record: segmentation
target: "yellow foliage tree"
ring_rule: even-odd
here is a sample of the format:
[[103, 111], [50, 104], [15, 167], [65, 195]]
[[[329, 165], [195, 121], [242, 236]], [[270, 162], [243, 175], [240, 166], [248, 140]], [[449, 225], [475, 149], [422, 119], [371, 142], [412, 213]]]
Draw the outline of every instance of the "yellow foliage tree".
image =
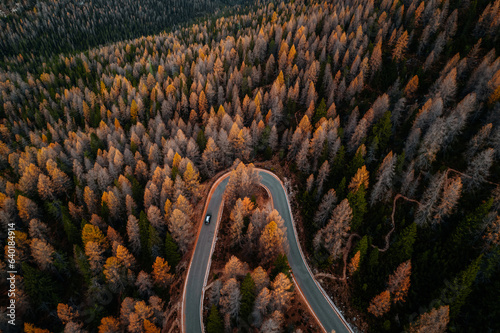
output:
[[132, 100], [130, 111], [130, 116], [133, 123], [135, 123], [137, 121], [138, 113], [138, 106], [135, 100]]
[[500, 100], [500, 86], [498, 86], [493, 92], [490, 96], [488, 102], [491, 106], [492, 105], [496, 102]]
[[178, 153], [175, 153], [173, 160], [172, 167], [174, 168], [178, 168], [182, 158], [181, 157]]
[[57, 314], [59, 318], [62, 322], [63, 324], [67, 324], [67, 323], [75, 320], [78, 316], [78, 311], [75, 311], [70, 307], [67, 304], [59, 303], [57, 307]]
[[404, 91], [405, 95], [409, 98], [411, 98], [416, 91], [417, 91], [419, 83], [419, 79], [417, 75], [415, 75], [408, 83], [404, 89]]
[[118, 119], [116, 117], [114, 121], [115, 130], [118, 131], [120, 128], [121, 130], [121, 125]]
[[351, 274], [351, 275], [358, 270], [360, 261], [360, 251], [357, 251], [356, 253], [351, 260], [350, 264], [349, 265], [349, 274]]
[[192, 207], [188, 200], [181, 194], [182, 195], [179, 195], [174, 205], [174, 209], [176, 208], [180, 210], [184, 213], [186, 214], [190, 214], [193, 208]]
[[224, 116], [226, 113], [224, 108], [223, 105], [220, 105], [217, 112], [217, 117], [221, 120]]
[[251, 199], [247, 197], [245, 197], [242, 201], [242, 206], [244, 213], [245, 216], [247, 216], [254, 210], [255, 206]]
[[272, 110], [270, 109], [266, 115], [265, 120], [267, 125], [268, 123], [269, 125], [269, 122], [272, 116]]
[[150, 306], [147, 305], [145, 301], [139, 301], [135, 303], [134, 308], [135, 312], [141, 320], [146, 320], [152, 317], [153, 316], [153, 312]]
[[100, 83], [100, 87], [101, 95], [105, 95], [105, 94], [107, 91], [105, 84], [102, 80]]
[[261, 96], [260, 91], [258, 91], [256, 96], [254, 100], [254, 101], [256, 108], [256, 114], [261, 112]]
[[119, 321], [115, 318], [111, 316], [110, 317], [106, 317], [102, 318], [101, 323], [102, 324], [98, 327], [99, 333], [113, 333], [120, 332], [120, 325]]
[[50, 74], [44, 72], [40, 75], [40, 79], [44, 84], [48, 84], [51, 83], [51, 79]]
[[166, 221], [168, 221], [170, 217], [170, 215], [172, 211], [172, 202], [168, 199], [167, 199], [164, 206], [165, 218]]
[[144, 320], [144, 329], [145, 333], [160, 333], [160, 329], [158, 328], [152, 323], [148, 320], [146, 320], [148, 319]]
[[277, 257], [278, 254], [284, 254], [284, 241], [286, 236], [283, 231], [279, 228], [275, 221], [270, 221], [266, 226], [262, 232], [259, 241], [262, 251], [264, 261], [269, 261]]
[[176, 90], [175, 86], [173, 84], [169, 84], [166, 89], [166, 92], [167, 96], [173, 94], [175, 94]]
[[32, 324], [28, 323], [24, 323], [24, 332], [27, 333], [52, 333], [48, 330], [46, 329], [41, 329], [36, 327]]
[[20, 195], [19, 195], [17, 199], [17, 207], [19, 212], [19, 216], [26, 222], [28, 222], [32, 219], [37, 217], [38, 213], [37, 205], [30, 199], [24, 196]]
[[198, 189], [200, 177], [198, 172], [196, 172], [191, 162], [189, 162], [186, 167], [186, 169], [183, 175], [183, 178], [185, 183], [188, 190], [192, 195], [196, 195]]
[[276, 12], [274, 11], [271, 19], [271, 23], [272, 23], [274, 24], [277, 20], [278, 16]]
[[201, 115], [206, 112], [207, 112], [208, 107], [208, 103], [207, 101], [205, 92], [202, 90], [200, 93], [198, 100], [198, 107]]
[[306, 115], [304, 115], [304, 116], [301, 120], [298, 127], [302, 130], [302, 133], [310, 133], [312, 129], [312, 125], [311, 124], [308, 116]]
[[104, 191], [101, 197], [101, 206], [104, 206], [104, 204], [108, 205], [108, 192]]
[[297, 53], [294, 44], [292, 44], [292, 46], [289, 51], [287, 59], [288, 64], [291, 65], [293, 62]]
[[127, 268], [133, 268], [135, 265], [135, 260], [134, 256], [130, 253], [126, 247], [122, 245], [118, 245], [116, 249], [116, 256], [119, 261]]
[[358, 190], [361, 185], [364, 185], [365, 189], [368, 188], [369, 182], [369, 173], [367, 170], [365, 165], [362, 166], [362, 167], [358, 169], [356, 173], [352, 178], [348, 188], [349, 188], [350, 191], [355, 192]]
[[82, 106], [84, 117], [87, 122], [89, 122], [91, 121], [91, 117], [90, 108], [86, 102], [84, 101], [83, 100]]
[[121, 276], [122, 266], [119, 260], [115, 257], [109, 257], [106, 261], [103, 272], [108, 282], [115, 284], [119, 283], [121, 280]]
[[82, 232], [82, 241], [84, 245], [85, 246], [89, 241], [93, 241], [97, 243], [104, 249], [106, 249], [109, 245], [108, 241], [107, 239], [99, 228], [91, 224], [88, 223], [83, 227]]
[[407, 47], [408, 42], [409, 38], [408, 33], [407, 31], [403, 31], [405, 32], [399, 37], [393, 50], [392, 58], [397, 62], [398, 62], [404, 57], [404, 53]]
[[290, 304], [291, 299], [293, 294], [289, 291], [292, 288], [293, 284], [290, 280], [285, 274], [281, 272], [277, 275], [275, 279], [271, 285], [273, 290], [272, 295], [275, 306], [280, 310], [285, 310]]
[[374, 316], [379, 317], [383, 315], [389, 311], [390, 307], [390, 294], [389, 290], [386, 290], [381, 293], [373, 298], [368, 308], [368, 312], [369, 312], [374, 315]]
[[170, 266], [169, 266], [167, 261], [160, 257], [157, 257], [153, 265], [153, 271], [152, 273], [154, 281], [157, 285], [161, 287], [165, 287], [171, 282], [172, 278], [172, 274], [169, 273], [170, 269]]
[[282, 71], [280, 71], [280, 72], [276, 80], [277, 80], [278, 83], [281, 87], [284, 83], [284, 76]]

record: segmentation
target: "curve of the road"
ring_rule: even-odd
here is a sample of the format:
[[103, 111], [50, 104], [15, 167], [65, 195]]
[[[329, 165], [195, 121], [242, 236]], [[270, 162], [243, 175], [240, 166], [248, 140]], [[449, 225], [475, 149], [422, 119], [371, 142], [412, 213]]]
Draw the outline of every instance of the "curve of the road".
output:
[[[300, 247], [286, 191], [280, 179], [268, 170], [256, 168], [261, 178], [261, 185], [270, 193], [274, 207], [285, 221], [289, 246], [288, 259], [294, 281], [312, 313], [324, 332], [353, 332], [347, 322], [320, 285], [315, 279], [306, 262]], [[212, 223], [205, 225], [202, 220], [195, 247], [195, 250], [190, 263], [183, 291], [181, 311], [181, 325], [183, 333], [204, 333], [204, 327], [202, 317], [202, 307], [204, 292], [210, 269], [212, 255], [215, 245], [217, 233], [223, 208], [223, 194], [229, 179], [229, 172], [219, 178], [213, 185], [208, 195], [204, 210], [203, 220], [207, 213], [212, 215]]]

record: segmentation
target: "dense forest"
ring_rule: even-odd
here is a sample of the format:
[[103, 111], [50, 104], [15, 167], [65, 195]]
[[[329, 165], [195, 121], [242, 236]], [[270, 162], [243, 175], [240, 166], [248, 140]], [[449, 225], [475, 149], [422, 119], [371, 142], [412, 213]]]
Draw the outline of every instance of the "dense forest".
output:
[[173, 0], [144, 0], [140, 1], [126, 0], [95, 0], [91, 1], [79, 0], [26, 0], [14, 1], [8, 0], [0, 5], [0, 56], [9, 57], [19, 57], [26, 59], [40, 61], [39, 55], [49, 57], [55, 54], [66, 52], [84, 51], [102, 44], [158, 33], [187, 22], [198, 16], [223, 10], [229, 5], [242, 4], [248, 3], [248, 0], [229, 1], [225, 0], [191, 0], [187, 1]]
[[[199, 222], [195, 207], [203, 206], [206, 186], [219, 171], [241, 168], [240, 163], [268, 163], [278, 165], [294, 185], [290, 194], [306, 258], [335, 302], [341, 303], [350, 325], [366, 332], [491, 332], [500, 331], [500, 124], [500, 0], [416, 0], [260, 1], [173, 28], [190, 17], [189, 9], [203, 15], [224, 3], [212, 1], [143, 1], [38, 1], [25, 0], [3, 4], [0, 20], [0, 239], [0, 291], [6, 296], [8, 259], [16, 259], [16, 316], [26, 332], [158, 332], [179, 315], [179, 284], [184, 280]], [[207, 327], [208, 332], [222, 332], [236, 322], [220, 318], [239, 315], [231, 307], [260, 315], [252, 327], [266, 332], [300, 332], [282, 320], [289, 303], [259, 303], [230, 298], [230, 294], [249, 292], [257, 298], [262, 293], [289, 292], [284, 243], [278, 241], [281, 225], [268, 219], [270, 212], [256, 214], [257, 227], [250, 227], [254, 212], [245, 193], [237, 193], [228, 207], [242, 210], [233, 214], [235, 246], [253, 251], [245, 242], [264, 248], [272, 246], [265, 238], [273, 228], [275, 245], [269, 258], [256, 257], [249, 267], [223, 277], [224, 283], [215, 298], [227, 296], [233, 305], [213, 301], [209, 316], [217, 324]], [[2, 296], [0, 329], [7, 330], [8, 298]], [[15, 238], [15, 257], [9, 256], [9, 243]], [[267, 282], [257, 287], [257, 272]]]

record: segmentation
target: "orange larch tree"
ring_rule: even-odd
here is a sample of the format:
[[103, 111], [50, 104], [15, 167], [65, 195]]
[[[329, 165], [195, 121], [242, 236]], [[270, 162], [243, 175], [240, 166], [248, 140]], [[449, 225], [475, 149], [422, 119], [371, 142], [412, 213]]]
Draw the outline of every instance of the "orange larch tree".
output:
[[372, 314], [377, 317], [381, 317], [389, 311], [391, 303], [390, 302], [390, 294], [389, 290], [386, 290], [381, 293], [373, 298], [368, 308], [368, 312]]
[[410, 286], [411, 264], [411, 260], [409, 260], [399, 265], [395, 271], [389, 278], [388, 289], [392, 295], [392, 299], [393, 303], [400, 302], [404, 302], [408, 292]]

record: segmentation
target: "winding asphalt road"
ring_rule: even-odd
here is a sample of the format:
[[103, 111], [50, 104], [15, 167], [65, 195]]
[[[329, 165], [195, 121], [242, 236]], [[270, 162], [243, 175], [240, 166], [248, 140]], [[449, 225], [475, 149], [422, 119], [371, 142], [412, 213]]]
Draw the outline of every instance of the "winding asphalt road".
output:
[[[257, 169], [261, 178], [261, 183], [271, 195], [274, 207], [284, 220], [287, 228], [287, 236], [289, 243], [288, 261], [292, 271], [294, 280], [299, 290], [306, 300], [310, 309], [324, 331], [330, 333], [333, 329], [336, 333], [345, 332], [352, 332], [348, 324], [333, 303], [313, 277], [301, 251], [292, 217], [288, 199], [282, 183], [275, 175], [268, 171], [261, 169]], [[218, 227], [223, 205], [222, 196], [228, 181], [229, 173], [225, 173], [213, 186], [208, 197], [210, 201], [206, 205], [204, 219], [206, 214], [212, 214], [212, 222], [208, 225], [202, 225], [188, 272], [186, 281], [184, 286], [181, 315], [182, 333], [200, 333], [205, 331], [202, 322], [202, 302], [211, 262], [211, 257], [215, 244]]]

